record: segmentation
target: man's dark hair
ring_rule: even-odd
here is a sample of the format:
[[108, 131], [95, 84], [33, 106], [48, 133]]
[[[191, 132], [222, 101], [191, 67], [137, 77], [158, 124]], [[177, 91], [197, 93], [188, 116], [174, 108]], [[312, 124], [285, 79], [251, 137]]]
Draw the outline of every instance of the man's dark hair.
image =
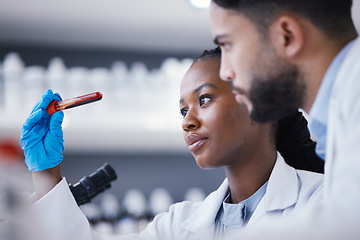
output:
[[309, 20], [326, 35], [331, 38], [340, 39], [356, 32], [352, 19], [351, 14], [352, 0], [211, 0], [220, 7], [233, 10], [246, 16], [257, 26], [258, 30], [266, 35], [269, 25], [272, 23], [279, 13], [289, 11], [301, 15]]

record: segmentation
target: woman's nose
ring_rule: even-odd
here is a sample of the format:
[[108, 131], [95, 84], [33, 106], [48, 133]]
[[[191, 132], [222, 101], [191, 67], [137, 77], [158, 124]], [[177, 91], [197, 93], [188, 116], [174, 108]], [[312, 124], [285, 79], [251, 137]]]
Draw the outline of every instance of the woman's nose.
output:
[[232, 81], [235, 77], [235, 73], [232, 68], [230, 63], [229, 65], [229, 63], [228, 59], [222, 56], [221, 60], [220, 73], [220, 78], [225, 81]]
[[196, 115], [195, 111], [188, 111], [184, 118], [182, 122], [182, 127], [184, 131], [188, 131], [196, 129], [200, 126], [200, 123]]

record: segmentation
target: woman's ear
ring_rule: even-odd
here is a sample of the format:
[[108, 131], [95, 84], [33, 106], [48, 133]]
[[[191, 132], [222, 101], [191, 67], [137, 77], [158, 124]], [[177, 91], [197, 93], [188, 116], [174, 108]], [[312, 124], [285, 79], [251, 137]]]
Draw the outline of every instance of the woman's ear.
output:
[[278, 55], [285, 58], [293, 58], [297, 56], [302, 49], [304, 45], [304, 30], [298, 18], [288, 15], [282, 15], [273, 22], [269, 28], [269, 33], [270, 39]]

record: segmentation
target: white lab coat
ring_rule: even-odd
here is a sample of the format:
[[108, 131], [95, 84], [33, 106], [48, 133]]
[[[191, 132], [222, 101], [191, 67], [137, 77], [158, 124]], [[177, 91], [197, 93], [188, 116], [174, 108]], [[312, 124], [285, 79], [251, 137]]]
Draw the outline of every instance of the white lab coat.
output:
[[[265, 222], [270, 219], [289, 216], [297, 211], [301, 211], [309, 204], [321, 201], [322, 197], [322, 187], [323, 175], [300, 170], [296, 170], [286, 164], [279, 153], [274, 167], [268, 182], [266, 193], [253, 214], [247, 226], [256, 227], [259, 222]], [[214, 221], [218, 211], [227, 192], [228, 188], [228, 183], [226, 178], [219, 188], [208, 196], [203, 202], [190, 202], [186, 201], [174, 204], [170, 207], [169, 212], [158, 214], [141, 234], [125, 236], [118, 239], [164, 239], [168, 240], [175, 239], [212, 239], [214, 231]], [[57, 239], [68, 240], [72, 239], [76, 240], [101, 239], [95, 232], [91, 231], [87, 220], [77, 205], [69, 189], [65, 179], [64, 179], [40, 200], [33, 204], [33, 209], [38, 217], [35, 223], [38, 229], [37, 234], [38, 239]]]
[[339, 214], [337, 218], [333, 218], [336, 222], [336, 226], [346, 227], [354, 227], [355, 232], [350, 234], [360, 236], [360, 206], [359, 202], [360, 198], [360, 40], [358, 37], [355, 41], [344, 60], [336, 77], [330, 100], [328, 118], [328, 125], [326, 155], [324, 186], [324, 210], [327, 214], [325, 218], [332, 214], [335, 208]]

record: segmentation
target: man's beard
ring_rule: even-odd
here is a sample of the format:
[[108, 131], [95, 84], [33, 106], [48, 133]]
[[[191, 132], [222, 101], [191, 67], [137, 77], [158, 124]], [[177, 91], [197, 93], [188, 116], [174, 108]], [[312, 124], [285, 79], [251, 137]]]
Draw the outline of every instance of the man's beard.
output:
[[306, 86], [300, 75], [298, 68], [292, 64], [288, 63], [276, 56], [273, 56], [272, 63], [266, 65], [267, 69], [257, 66], [255, 70], [257, 70], [253, 77], [252, 85], [248, 93], [248, 97], [252, 104], [252, 111], [250, 112], [250, 116], [255, 122], [264, 123], [275, 122], [286, 115], [303, 106], [305, 95]]

